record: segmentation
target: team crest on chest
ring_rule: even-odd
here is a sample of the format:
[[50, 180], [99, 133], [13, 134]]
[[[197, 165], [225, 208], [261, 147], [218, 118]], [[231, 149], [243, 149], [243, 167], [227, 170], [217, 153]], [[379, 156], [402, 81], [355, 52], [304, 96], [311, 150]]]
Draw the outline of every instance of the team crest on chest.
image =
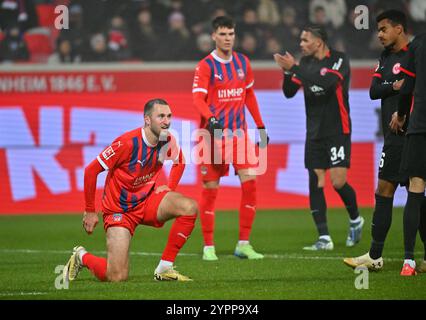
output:
[[116, 214], [113, 214], [113, 220], [114, 222], [118, 222], [122, 221], [122, 214], [118, 214], [120, 213]]
[[238, 69], [237, 71], [237, 75], [240, 80], [243, 80], [245, 77], [244, 71], [242, 69]]
[[400, 73], [400, 63], [396, 63], [393, 67], [392, 70], [393, 74], [395, 74], [395, 75]]

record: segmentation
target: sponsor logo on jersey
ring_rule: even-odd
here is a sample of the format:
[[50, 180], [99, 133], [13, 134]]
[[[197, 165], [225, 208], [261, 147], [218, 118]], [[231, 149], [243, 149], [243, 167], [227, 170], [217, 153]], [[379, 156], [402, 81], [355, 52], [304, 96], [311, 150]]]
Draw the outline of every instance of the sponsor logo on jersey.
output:
[[395, 73], [395, 75], [400, 73], [401, 69], [400, 71], [400, 65], [401, 67], [400, 63], [397, 63], [393, 66], [392, 71], [394, 75]]
[[155, 174], [155, 172], [152, 172], [148, 174], [140, 177], [137, 177], [134, 181], [133, 186], [136, 186], [141, 184], [145, 184], [150, 181]]
[[316, 85], [314, 85], [310, 87], [311, 92], [316, 93], [322, 92], [325, 90], [321, 87]]
[[244, 91], [244, 89], [242, 88], [235, 88], [231, 89], [224, 89], [218, 90], [218, 98], [222, 99], [229, 98], [241, 97]]

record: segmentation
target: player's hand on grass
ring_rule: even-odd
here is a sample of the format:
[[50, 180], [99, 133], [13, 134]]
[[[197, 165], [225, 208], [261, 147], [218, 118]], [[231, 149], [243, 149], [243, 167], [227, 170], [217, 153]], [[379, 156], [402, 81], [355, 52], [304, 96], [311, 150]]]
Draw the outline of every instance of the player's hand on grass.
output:
[[160, 186], [155, 189], [155, 193], [157, 194], [165, 191], [172, 191], [167, 185], [164, 185]]
[[213, 134], [214, 138], [221, 138], [222, 136], [222, 134], [223, 128], [218, 119], [215, 118], [217, 117], [212, 116], [214, 117], [210, 117], [208, 121], [209, 127], [209, 131]]
[[98, 223], [99, 220], [98, 215], [96, 212], [85, 212], [83, 216], [83, 227], [85, 230], [89, 235], [91, 234]]
[[260, 140], [257, 144], [260, 148], [264, 148], [269, 144], [269, 140], [270, 140], [265, 127], [258, 127], [259, 132], [259, 136]]
[[397, 112], [394, 112], [392, 116], [391, 122], [389, 124], [391, 131], [396, 132], [394, 133], [403, 132], [403, 130], [402, 128], [405, 122], [406, 116], [400, 117]]

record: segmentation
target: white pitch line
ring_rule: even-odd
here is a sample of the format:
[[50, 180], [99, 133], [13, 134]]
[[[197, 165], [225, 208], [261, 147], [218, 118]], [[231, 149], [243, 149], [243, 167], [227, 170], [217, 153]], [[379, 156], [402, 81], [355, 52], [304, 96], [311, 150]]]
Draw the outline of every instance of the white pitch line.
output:
[[[345, 256], [315, 256], [296, 254], [265, 254], [265, 258], [276, 259], [283, 259], [306, 260], [342, 260]], [[0, 254], [16, 253], [39, 254], [71, 254], [71, 250], [45, 250], [23, 249], [0, 249]], [[163, 254], [161, 253], [131, 251], [129, 255], [144, 256], [160, 256]], [[186, 256], [199, 257], [201, 254], [189, 253], [179, 253], [179, 256]], [[403, 257], [399, 258], [384, 258], [385, 261], [403, 261]], [[106, 251], [90, 251], [94, 254], [106, 255]], [[228, 258], [235, 256], [228, 254], [226, 255], [222, 255], [220, 256]], [[415, 254], [420, 256], [424, 254], [424, 252], [415, 252]]]
[[24, 292], [6, 293], [0, 292], [0, 296], [18, 296], [35, 295], [44, 295], [48, 293], [46, 292]]

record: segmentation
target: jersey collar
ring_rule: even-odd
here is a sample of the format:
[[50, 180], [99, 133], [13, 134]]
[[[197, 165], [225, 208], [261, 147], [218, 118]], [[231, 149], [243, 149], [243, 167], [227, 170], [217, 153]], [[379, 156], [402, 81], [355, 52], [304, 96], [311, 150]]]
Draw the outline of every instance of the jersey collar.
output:
[[156, 145], [152, 145], [151, 142], [150, 144], [147, 138], [143, 127], [141, 129], [142, 133], [142, 137], [144, 142], [147, 146], [152, 148], [157, 146], [158, 142]]
[[227, 60], [221, 58], [216, 54], [216, 50], [213, 50], [211, 53], [211, 54], [215, 60], [219, 61], [218, 62], [226, 64], [226, 63], [230, 63], [232, 61], [233, 55], [231, 55], [231, 57]]

